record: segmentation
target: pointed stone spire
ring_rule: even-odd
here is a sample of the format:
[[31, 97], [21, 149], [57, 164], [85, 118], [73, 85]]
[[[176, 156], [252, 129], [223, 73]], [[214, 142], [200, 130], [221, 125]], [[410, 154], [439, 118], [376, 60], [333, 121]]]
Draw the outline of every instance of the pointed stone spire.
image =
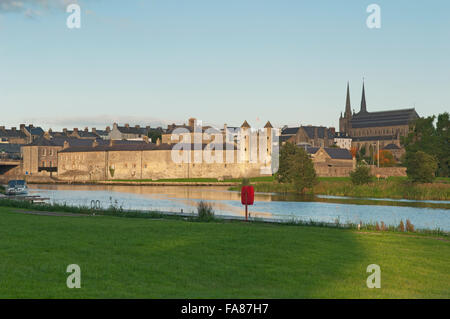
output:
[[347, 84], [347, 90], [346, 103], [346, 107], [344, 115], [346, 117], [350, 117], [351, 115], [351, 107], [350, 98], [349, 85], [349, 81]]
[[363, 80], [362, 96], [361, 102], [361, 106], [360, 113], [367, 113], [367, 108], [366, 104], [365, 91], [364, 81]]

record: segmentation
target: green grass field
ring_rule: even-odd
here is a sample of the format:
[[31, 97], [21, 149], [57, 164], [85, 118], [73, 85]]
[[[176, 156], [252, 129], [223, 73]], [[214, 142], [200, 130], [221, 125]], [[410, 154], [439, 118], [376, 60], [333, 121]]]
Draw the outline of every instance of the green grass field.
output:
[[[205, 223], [180, 220], [125, 218], [107, 216], [65, 217], [30, 215], [15, 212], [16, 208], [0, 208], [0, 298], [382, 298], [450, 298], [450, 244], [447, 239], [434, 236], [391, 233], [359, 232], [354, 230], [238, 222], [217, 222]], [[381, 289], [366, 288], [366, 266], [376, 263], [381, 266]], [[68, 289], [66, 267], [70, 264], [78, 264], [81, 268], [81, 289]]]

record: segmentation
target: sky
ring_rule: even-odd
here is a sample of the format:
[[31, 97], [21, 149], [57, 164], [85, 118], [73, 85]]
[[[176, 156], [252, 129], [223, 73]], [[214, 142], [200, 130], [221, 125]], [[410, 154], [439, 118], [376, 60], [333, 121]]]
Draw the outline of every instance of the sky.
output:
[[[246, 119], [253, 127], [263, 127], [268, 119], [275, 127], [307, 125], [339, 126], [338, 120], [345, 107], [346, 84], [349, 80], [352, 108], [359, 111], [362, 83], [364, 77], [368, 110], [375, 111], [414, 107], [420, 116], [427, 116], [450, 111], [450, 0], [421, 1], [399, 0], [318, 0], [314, 1], [290, 0], [78, 0], [81, 10], [81, 29], [70, 29], [65, 25], [69, 15], [64, 8], [71, 0], [0, 0], [0, 124], [8, 127], [26, 123], [57, 129], [89, 126], [101, 128], [114, 122], [156, 126], [187, 122], [188, 117], [195, 117], [206, 124], [218, 126], [238, 126]], [[366, 24], [368, 6], [374, 3], [381, 7], [381, 29], [369, 29]]]

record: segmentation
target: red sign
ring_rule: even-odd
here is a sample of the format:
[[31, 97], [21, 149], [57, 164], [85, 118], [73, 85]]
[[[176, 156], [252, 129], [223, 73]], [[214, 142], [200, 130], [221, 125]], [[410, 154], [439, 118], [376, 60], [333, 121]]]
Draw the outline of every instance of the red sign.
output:
[[252, 186], [243, 186], [241, 190], [241, 203], [244, 205], [253, 205], [254, 201], [254, 187]]

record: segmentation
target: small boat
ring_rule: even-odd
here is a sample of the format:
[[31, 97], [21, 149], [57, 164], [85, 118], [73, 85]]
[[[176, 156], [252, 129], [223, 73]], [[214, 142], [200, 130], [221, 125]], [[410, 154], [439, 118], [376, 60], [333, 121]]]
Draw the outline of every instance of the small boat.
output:
[[6, 195], [26, 195], [28, 192], [28, 188], [25, 180], [11, 180], [10, 182], [9, 180], [6, 190]]

